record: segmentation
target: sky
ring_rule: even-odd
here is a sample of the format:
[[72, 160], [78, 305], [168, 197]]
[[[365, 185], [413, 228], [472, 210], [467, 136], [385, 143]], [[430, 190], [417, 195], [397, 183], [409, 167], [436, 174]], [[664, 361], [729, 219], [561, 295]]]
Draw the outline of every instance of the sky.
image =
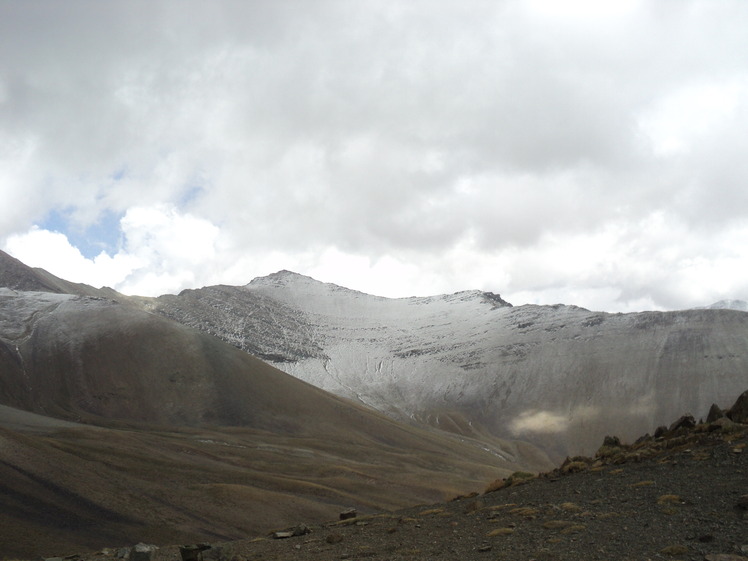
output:
[[0, 0], [0, 248], [22, 261], [72, 281], [113, 288], [127, 294], [156, 295], [216, 284], [240, 285], [283, 268], [367, 293], [391, 297], [424, 296], [474, 289], [496, 292], [513, 304], [572, 304], [609, 312], [680, 309], [748, 297], [748, 6], [744, 0], [424, 0], [106, 1]]

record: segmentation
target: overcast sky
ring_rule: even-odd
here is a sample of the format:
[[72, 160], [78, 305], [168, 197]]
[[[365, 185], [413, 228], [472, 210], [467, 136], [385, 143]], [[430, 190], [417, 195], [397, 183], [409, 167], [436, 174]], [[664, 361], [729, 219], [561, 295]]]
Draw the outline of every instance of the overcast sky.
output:
[[496, 292], [512, 303], [573, 304], [604, 311], [688, 308], [727, 298], [748, 299], [748, 3], [743, 0], [571, 1], [312, 0], [220, 1], [0, 1], [0, 248], [30, 265], [42, 267], [66, 279], [148, 296], [219, 283], [239, 285], [284, 268], [373, 294], [396, 297], [481, 289]]

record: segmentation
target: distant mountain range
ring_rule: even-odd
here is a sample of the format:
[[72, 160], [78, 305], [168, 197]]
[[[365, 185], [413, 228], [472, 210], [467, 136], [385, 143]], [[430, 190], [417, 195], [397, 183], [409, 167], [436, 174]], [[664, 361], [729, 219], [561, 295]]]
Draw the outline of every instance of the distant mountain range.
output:
[[322, 389], [347, 397], [399, 419], [488, 440], [495, 437], [527, 440], [539, 446], [556, 458], [592, 451], [607, 433], [635, 439], [685, 411], [705, 411], [711, 403], [726, 403], [748, 385], [748, 314], [732, 309], [740, 305], [734, 301], [718, 304], [709, 309], [621, 314], [594, 312], [574, 306], [512, 306], [496, 294], [474, 291], [422, 298], [389, 299], [367, 295], [284, 270], [239, 287], [215, 286], [140, 301], [144, 308], [214, 335]]
[[741, 311], [748, 312], [748, 302], [741, 300], [721, 300], [707, 307], [709, 309], [728, 309]]

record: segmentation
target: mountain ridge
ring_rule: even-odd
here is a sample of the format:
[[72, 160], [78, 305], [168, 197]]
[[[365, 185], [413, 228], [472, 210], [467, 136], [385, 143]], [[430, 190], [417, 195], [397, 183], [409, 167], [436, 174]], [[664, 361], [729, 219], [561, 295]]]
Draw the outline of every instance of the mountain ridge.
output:
[[189, 292], [189, 299], [166, 295], [149, 301], [149, 310], [203, 329], [274, 364], [286, 372], [339, 395], [360, 401], [397, 419], [435, 426], [466, 435], [525, 439], [555, 453], [557, 458], [587, 452], [610, 429], [632, 437], [682, 410], [698, 410], [726, 398], [745, 384], [748, 367], [748, 325], [745, 313], [727, 310], [692, 310], [622, 314], [595, 312], [571, 305], [540, 306], [534, 305], [512, 306], [497, 295], [475, 291], [425, 297], [390, 299], [348, 290], [293, 273], [280, 272], [239, 287], [206, 287]]

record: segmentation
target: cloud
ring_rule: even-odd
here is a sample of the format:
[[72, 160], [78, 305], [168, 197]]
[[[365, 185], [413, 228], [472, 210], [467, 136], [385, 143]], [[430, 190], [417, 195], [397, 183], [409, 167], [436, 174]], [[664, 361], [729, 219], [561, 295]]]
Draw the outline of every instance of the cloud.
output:
[[120, 221], [123, 244], [113, 256], [104, 251], [93, 258], [86, 258], [72, 245], [65, 234], [33, 227], [26, 233], [9, 237], [4, 249], [31, 266], [42, 266], [50, 272], [64, 279], [96, 286], [109, 286], [128, 294], [149, 295], [153, 296], [193, 286], [198, 279], [214, 279], [217, 272], [210, 269], [205, 270], [205, 263], [216, 263], [220, 234], [219, 228], [206, 221], [164, 206], [130, 208]]
[[[600, 417], [600, 411], [598, 407], [581, 405], [575, 407], [565, 414], [545, 410], [529, 409], [522, 412], [510, 424], [510, 430], [516, 437], [528, 433], [555, 434], [565, 433], [572, 423], [587, 423]], [[640, 408], [637, 404], [637, 412]]]
[[41, 229], [34, 227], [25, 234], [10, 236], [3, 249], [20, 259], [26, 264], [33, 267], [40, 267], [68, 281], [90, 284], [97, 287], [106, 286], [118, 286], [138, 264], [138, 260], [131, 256], [123, 255], [110, 256], [104, 252], [92, 259], [85, 258], [77, 248], [71, 245], [65, 234]]
[[511, 423], [510, 430], [515, 435], [519, 435], [527, 433], [547, 433], [554, 434], [563, 433], [567, 429], [570, 422], [567, 416], [561, 415], [547, 411], [532, 410], [523, 412]]
[[743, 28], [748, 6], [740, 1], [592, 2], [486, 1], [330, 2], [150, 2], [147, 8], [124, 2], [2, 3], [0, 19], [0, 245], [53, 227], [45, 222], [54, 211], [68, 217], [67, 242], [108, 216], [124, 217], [118, 225], [124, 245], [103, 255], [127, 260], [128, 272], [99, 277], [128, 290], [173, 292], [194, 283], [245, 281], [284, 267], [376, 293], [392, 295], [483, 288], [536, 302], [562, 301], [612, 310], [681, 307], [728, 297], [748, 297], [747, 283], [738, 266], [748, 206], [746, 149], [748, 40]]

